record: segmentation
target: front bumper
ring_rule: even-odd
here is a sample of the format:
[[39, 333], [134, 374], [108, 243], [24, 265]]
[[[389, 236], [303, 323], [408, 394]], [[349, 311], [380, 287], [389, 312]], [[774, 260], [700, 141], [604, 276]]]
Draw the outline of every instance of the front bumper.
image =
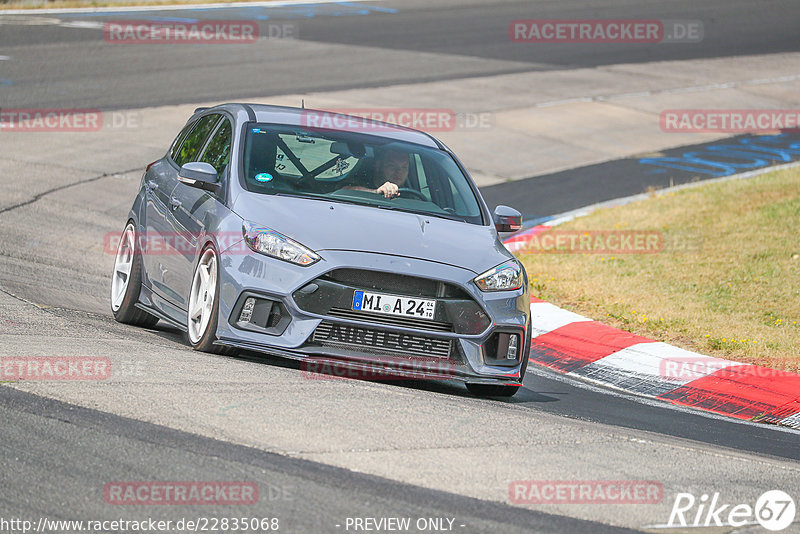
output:
[[[348, 369], [356, 371], [354, 377], [450, 379], [479, 384], [520, 385], [529, 350], [526, 343], [529, 314], [529, 296], [527, 288], [509, 292], [483, 293], [472, 283], [474, 272], [447, 265], [401, 257], [344, 251], [322, 251], [323, 260], [309, 267], [302, 267], [254, 253], [222, 254], [220, 265], [220, 317], [217, 334], [219, 344], [262, 352], [305, 362], [304, 370]], [[402, 277], [399, 273], [413, 273], [414, 278], [435, 281], [441, 292], [436, 320], [429, 325], [422, 321], [387, 320], [344, 313], [352, 302], [352, 290], [361, 289], [410, 296], [421, 296], [426, 289], [409, 284], [405, 291], [399, 287], [379, 288], [373, 280], [330, 280], [331, 275], [342, 270], [357, 270]], [[249, 294], [276, 301], [290, 320], [273, 323], [281, 327], [264, 330], [244, 328], [237, 322], [244, 298]], [[492, 356], [498, 333], [519, 335], [519, 358], [514, 361], [502, 361]], [[356, 341], [372, 340], [374, 344], [348, 343], [349, 338], [330, 336], [330, 328], [340, 328]], [[306, 293], [310, 285], [317, 286], [312, 297]], [[446, 353], [441, 351], [444, 346], [450, 347]]]

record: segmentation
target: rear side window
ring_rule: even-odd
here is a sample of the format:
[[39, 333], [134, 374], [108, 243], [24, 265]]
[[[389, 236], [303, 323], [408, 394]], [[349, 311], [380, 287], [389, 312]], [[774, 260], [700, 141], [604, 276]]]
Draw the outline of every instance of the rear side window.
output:
[[186, 163], [195, 161], [206, 140], [220, 118], [220, 114], [213, 114], [202, 118], [199, 120], [183, 142], [174, 160], [179, 167]]
[[225, 118], [209, 142], [202, 156], [199, 161], [211, 164], [220, 176], [229, 162], [230, 158], [232, 130], [230, 122]]
[[169, 155], [171, 159], [176, 160], [181, 146], [185, 138], [195, 125], [197, 121], [193, 121], [188, 124], [183, 128], [174, 141], [170, 149]]

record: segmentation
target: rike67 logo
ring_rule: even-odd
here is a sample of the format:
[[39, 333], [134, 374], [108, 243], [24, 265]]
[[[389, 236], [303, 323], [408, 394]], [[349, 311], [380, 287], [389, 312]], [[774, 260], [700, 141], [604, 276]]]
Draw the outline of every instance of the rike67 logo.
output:
[[718, 492], [712, 495], [704, 494], [697, 498], [689, 493], [678, 493], [676, 498], [666, 526], [671, 527], [690, 527], [729, 526], [738, 527], [757, 524], [770, 531], [781, 531], [788, 527], [794, 520], [796, 512], [795, 501], [786, 493], [779, 490], [772, 490], [764, 493], [757, 499], [754, 506], [747, 504], [737, 504], [723, 503]]

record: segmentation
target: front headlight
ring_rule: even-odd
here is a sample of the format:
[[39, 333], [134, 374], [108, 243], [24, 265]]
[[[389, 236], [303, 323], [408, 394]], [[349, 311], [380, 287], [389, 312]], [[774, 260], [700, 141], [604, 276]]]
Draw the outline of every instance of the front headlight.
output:
[[523, 279], [521, 266], [513, 261], [508, 261], [482, 274], [474, 279], [475, 284], [484, 292], [501, 291], [515, 290], [522, 287]]
[[255, 252], [303, 266], [308, 266], [320, 260], [320, 256], [308, 248], [276, 231], [266, 227], [259, 227], [251, 223], [244, 222], [243, 227], [244, 238], [249, 247]]

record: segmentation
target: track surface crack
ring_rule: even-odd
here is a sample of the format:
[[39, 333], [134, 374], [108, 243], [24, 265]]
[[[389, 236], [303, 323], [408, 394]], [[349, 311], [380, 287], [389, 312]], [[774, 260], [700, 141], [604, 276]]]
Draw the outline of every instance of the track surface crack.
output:
[[94, 182], [102, 179], [108, 177], [130, 173], [139, 170], [139, 168], [132, 169], [116, 172], [105, 173], [101, 175], [52, 188], [37, 194], [29, 200], [4, 208], [0, 209], [0, 215], [34, 203], [44, 197], [56, 192], [64, 190], [69, 188]]

